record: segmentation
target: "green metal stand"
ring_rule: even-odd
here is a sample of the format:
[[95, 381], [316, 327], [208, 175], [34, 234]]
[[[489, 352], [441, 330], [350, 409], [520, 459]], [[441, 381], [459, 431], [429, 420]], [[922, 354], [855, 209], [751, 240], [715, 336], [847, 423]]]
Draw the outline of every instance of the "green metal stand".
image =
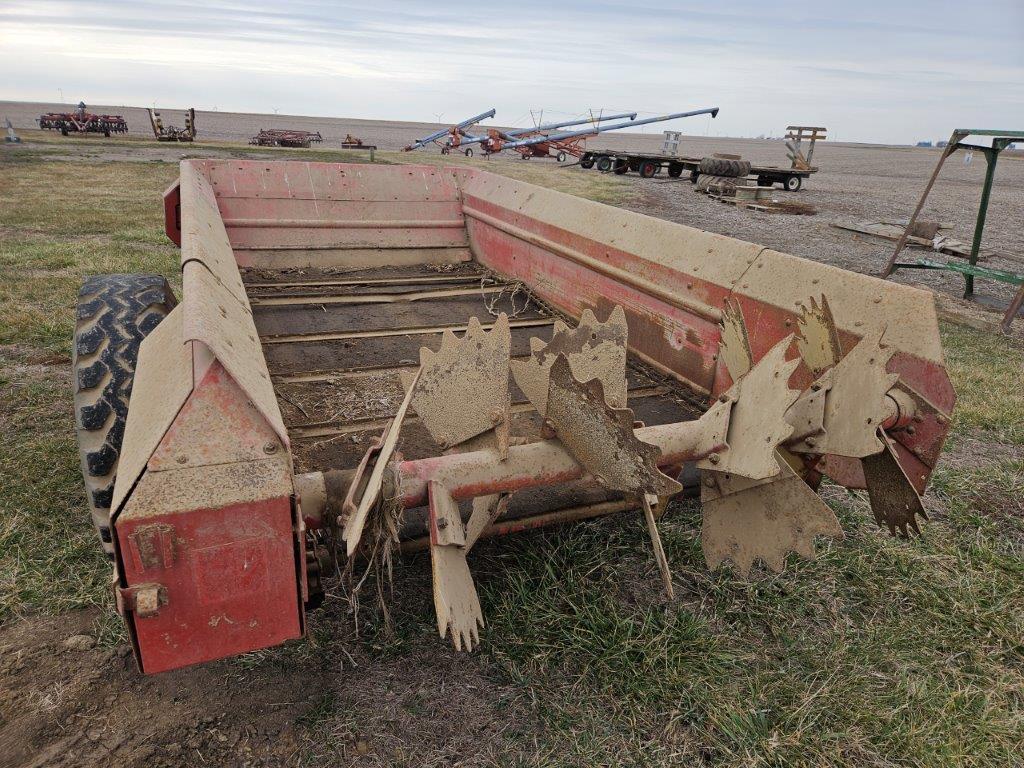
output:
[[[969, 262], [972, 267], [976, 267], [984, 229], [998, 154], [1009, 142], [1000, 147], [980, 148], [986, 159], [986, 171], [974, 234]], [[974, 293], [974, 274], [970, 272], [965, 272], [965, 289], [964, 298], [971, 299]]]
[[[953, 133], [892, 255], [880, 276], [887, 277], [899, 268], [922, 269], [935, 269], [962, 273], [965, 281], [964, 298], [973, 300], [975, 296], [974, 287], [975, 276], [1020, 286], [1019, 290], [1007, 310], [1001, 328], [1008, 334], [1014, 318], [1024, 302], [1024, 275], [1007, 271], [984, 268], [977, 266], [998, 155], [1011, 144], [1024, 139], [1024, 131], [1001, 131], [985, 129], [956, 129]], [[923, 259], [913, 263], [897, 261], [945, 161], [959, 149], [982, 152], [986, 160], [986, 170], [972, 244], [971, 253], [967, 263], [953, 262], [939, 262]], [[992, 145], [988, 147], [964, 142], [970, 136], [983, 136], [992, 137]]]

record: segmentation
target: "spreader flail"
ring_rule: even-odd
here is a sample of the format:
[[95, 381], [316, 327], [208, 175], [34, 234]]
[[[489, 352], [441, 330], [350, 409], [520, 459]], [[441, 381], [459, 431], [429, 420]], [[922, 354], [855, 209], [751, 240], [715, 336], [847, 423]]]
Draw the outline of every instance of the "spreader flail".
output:
[[928, 520], [920, 496], [897, 459], [895, 443], [886, 433], [884, 425], [903, 395], [895, 386], [899, 378], [898, 374], [885, 372], [894, 351], [882, 343], [884, 329], [865, 335], [844, 357], [838, 333], [826, 300], [823, 296], [820, 306], [814, 300], [799, 321], [802, 334], [801, 354], [811, 354], [814, 364], [812, 370], [822, 375], [810, 388], [811, 396], [822, 401], [821, 431], [794, 446], [793, 450], [804, 453], [831, 454], [860, 460], [875, 521], [893, 534], [908, 537], [910, 529], [920, 534], [917, 517]]
[[497, 428], [507, 431], [509, 420], [508, 385], [511, 339], [508, 317], [502, 312], [490, 331], [486, 331], [476, 317], [470, 318], [465, 334], [459, 339], [449, 329], [443, 333], [440, 350], [436, 353], [425, 347], [420, 351], [421, 377], [413, 397], [413, 407], [434, 439], [445, 449], [454, 448], [481, 434]]
[[560, 320], [555, 322], [551, 340], [546, 343], [535, 337], [531, 339], [531, 356], [525, 361], [513, 360], [510, 366], [516, 382], [540, 414], [546, 413], [551, 368], [560, 354], [567, 359], [572, 374], [578, 381], [585, 382], [596, 379], [601, 382], [607, 403], [614, 408], [625, 408], [627, 401], [626, 371], [628, 330], [624, 311], [617, 305], [605, 322], [599, 322], [590, 310], [584, 310], [579, 324], [574, 330]]
[[[669, 597], [673, 594], [671, 571], [656, 526], [655, 506], [680, 492], [683, 486], [662, 471], [690, 460], [701, 470], [702, 550], [712, 570], [729, 560], [742, 577], [760, 560], [770, 571], [781, 572], [789, 552], [813, 559], [815, 537], [843, 538], [835, 513], [816, 495], [817, 464], [826, 454], [861, 461], [876, 520], [894, 532], [918, 531], [916, 515], [924, 512], [883, 427], [892, 420], [896, 374], [885, 372], [892, 352], [882, 343], [884, 328], [869, 332], [844, 356], [826, 300], [810, 301], [798, 323], [799, 333], [784, 337], [755, 362], [741, 305], [727, 300], [721, 327], [721, 357], [732, 382], [699, 419], [646, 428], [627, 405], [627, 325], [624, 310], [616, 305], [603, 322], [587, 309], [576, 328], [556, 320], [549, 342], [531, 337], [529, 357], [510, 361], [511, 337], [507, 316], [500, 315], [489, 332], [474, 318], [461, 338], [446, 331], [439, 352], [422, 349], [420, 370], [408, 382], [407, 399], [428, 431], [457, 463], [444, 469], [405, 461], [395, 470], [399, 489], [424, 481], [436, 612], [441, 636], [450, 634], [457, 650], [476, 646], [484, 620], [466, 557], [483, 533], [506, 513], [511, 494], [520, 489], [585, 478], [643, 509], [656, 561]], [[540, 416], [539, 435], [511, 437], [510, 374]], [[790, 385], [801, 365], [814, 379], [803, 391]], [[361, 519], [357, 512], [345, 528], [350, 550]], [[379, 498], [353, 506], [357, 511], [379, 502]], [[385, 454], [391, 433], [381, 440]], [[415, 478], [403, 477], [406, 465]]]
[[738, 573], [746, 577], [755, 561], [759, 559], [771, 570], [777, 573], [783, 571], [786, 553], [792, 551], [808, 559], [814, 558], [814, 537], [819, 535], [842, 539], [843, 532], [833, 512], [785, 461], [780, 461], [781, 471], [779, 476], [765, 480], [754, 480], [723, 473], [706, 473], [702, 481], [701, 496], [703, 507], [702, 548], [708, 567], [715, 570], [727, 559], [733, 562]]
[[609, 489], [636, 496], [652, 493], [657, 496], [675, 494], [683, 490], [681, 485], [658, 470], [657, 461], [661, 453], [657, 447], [640, 441], [634, 434], [635, 421], [633, 411], [627, 408], [614, 408], [606, 401], [604, 389], [600, 379], [595, 378], [583, 383], [573, 376], [566, 356], [560, 353], [550, 369], [550, 382], [546, 401], [545, 422], [564, 446], [599, 483]]
[[[413, 393], [413, 406], [424, 425], [438, 443], [451, 454], [472, 450], [492, 450], [500, 461], [508, 456], [510, 420], [509, 374], [511, 335], [507, 314], [501, 312], [490, 331], [486, 331], [475, 316], [470, 319], [465, 333], [459, 339], [450, 331], [444, 332], [440, 350], [436, 353], [427, 348], [421, 348], [420, 380]], [[450, 628], [455, 649], [472, 649], [479, 641], [479, 629], [484, 622], [466, 556], [483, 531], [507, 506], [508, 494], [492, 494], [474, 498], [468, 522], [464, 523], [458, 504], [442, 484], [434, 482], [429, 487], [429, 527], [435, 607], [440, 634], [444, 638]]]

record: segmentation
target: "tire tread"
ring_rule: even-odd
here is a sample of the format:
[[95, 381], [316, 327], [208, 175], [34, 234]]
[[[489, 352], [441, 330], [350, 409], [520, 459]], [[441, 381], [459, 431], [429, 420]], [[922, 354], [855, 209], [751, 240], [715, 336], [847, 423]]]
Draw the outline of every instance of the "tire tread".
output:
[[[81, 463], [90, 509], [95, 519], [109, 513], [117, 467], [125, 426], [139, 348], [143, 340], [177, 304], [166, 278], [159, 275], [133, 274], [109, 274], [88, 277], [79, 291], [73, 352], [75, 419]], [[101, 536], [107, 544], [110, 535], [101, 528]]]

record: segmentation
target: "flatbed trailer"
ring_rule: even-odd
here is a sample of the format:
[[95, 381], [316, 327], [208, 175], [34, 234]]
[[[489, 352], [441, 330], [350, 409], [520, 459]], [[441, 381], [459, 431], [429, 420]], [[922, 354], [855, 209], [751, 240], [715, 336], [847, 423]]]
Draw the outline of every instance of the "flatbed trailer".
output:
[[[700, 174], [701, 158], [651, 153], [620, 152], [611, 150], [587, 150], [580, 159], [580, 166], [587, 169], [593, 168], [605, 172], [610, 171], [622, 175], [632, 170], [645, 178], [654, 177], [664, 170], [669, 177], [677, 178], [688, 172], [692, 184], [696, 182]], [[775, 166], [751, 166], [749, 177], [755, 177], [760, 185], [769, 187], [779, 183], [788, 191], [797, 191], [802, 187], [804, 180], [817, 171], [814, 167], [808, 169], [786, 168]]]

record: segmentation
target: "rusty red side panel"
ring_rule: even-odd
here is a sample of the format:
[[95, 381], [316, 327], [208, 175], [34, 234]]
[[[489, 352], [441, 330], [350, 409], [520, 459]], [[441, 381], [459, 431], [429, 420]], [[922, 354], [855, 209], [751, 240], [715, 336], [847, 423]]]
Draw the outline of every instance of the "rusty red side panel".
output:
[[342, 267], [368, 268], [426, 263], [450, 263], [469, 260], [470, 255], [457, 184], [450, 174], [434, 166], [235, 161], [194, 161], [193, 167], [208, 179], [238, 265], [265, 268]]
[[[545, 301], [578, 318], [587, 307], [602, 318], [615, 303], [624, 307], [629, 323], [629, 347], [645, 361], [687, 383], [695, 392], [713, 397], [733, 384], [719, 355], [720, 323], [727, 299], [738, 305], [744, 316], [754, 361], [783, 339], [797, 332], [803, 308], [825, 295], [831, 307], [845, 349], [849, 349], [871, 329], [884, 328], [885, 342], [896, 349], [888, 369], [900, 374], [899, 387], [916, 403], [915, 428], [895, 431], [899, 461], [918, 490], [923, 490], [948, 433], [955, 395], [945, 369], [933, 299], [927, 293], [792, 256], [757, 245], [625, 211], [476, 170], [452, 170], [462, 189], [463, 207], [474, 255], [486, 267], [521, 280]], [[818, 467], [846, 487], [864, 487], [859, 463], [825, 456]], [[812, 376], [802, 363], [790, 383], [795, 387], [809, 386]]]
[[[303, 635], [301, 580], [303, 528], [295, 516], [289, 456], [270, 425], [221, 364], [212, 361], [147, 462], [147, 468], [114, 523], [122, 605], [144, 672], [158, 672], [273, 645]], [[158, 605], [136, 603], [137, 598], [159, 593]]]
[[131, 622], [143, 672], [155, 673], [275, 645], [302, 635], [292, 530], [293, 524], [291, 501], [287, 496], [213, 509], [193, 509], [118, 525], [117, 534], [124, 578], [132, 586], [159, 584], [161, 605], [155, 615], [143, 616], [134, 611]]
[[180, 247], [181, 243], [181, 223], [180, 200], [180, 182], [176, 180], [165, 190], [163, 197], [165, 228], [165, 232], [170, 240]]
[[[499, 272], [522, 280], [544, 299], [577, 317], [588, 307], [602, 318], [617, 304], [624, 308], [630, 330], [630, 348], [649, 364], [683, 378], [696, 392], [710, 393], [714, 381], [721, 305], [729, 290], [713, 282], [650, 262], [611, 244], [540, 222], [467, 193], [463, 204], [468, 213], [470, 230], [487, 266]], [[607, 271], [584, 267], [572, 259], [551, 251], [552, 247], [606, 265]], [[641, 278], [643, 282], [621, 278], [617, 273]], [[660, 295], [651, 293], [649, 286], [661, 287]], [[523, 236], [536, 236], [536, 242], [524, 241]]]

